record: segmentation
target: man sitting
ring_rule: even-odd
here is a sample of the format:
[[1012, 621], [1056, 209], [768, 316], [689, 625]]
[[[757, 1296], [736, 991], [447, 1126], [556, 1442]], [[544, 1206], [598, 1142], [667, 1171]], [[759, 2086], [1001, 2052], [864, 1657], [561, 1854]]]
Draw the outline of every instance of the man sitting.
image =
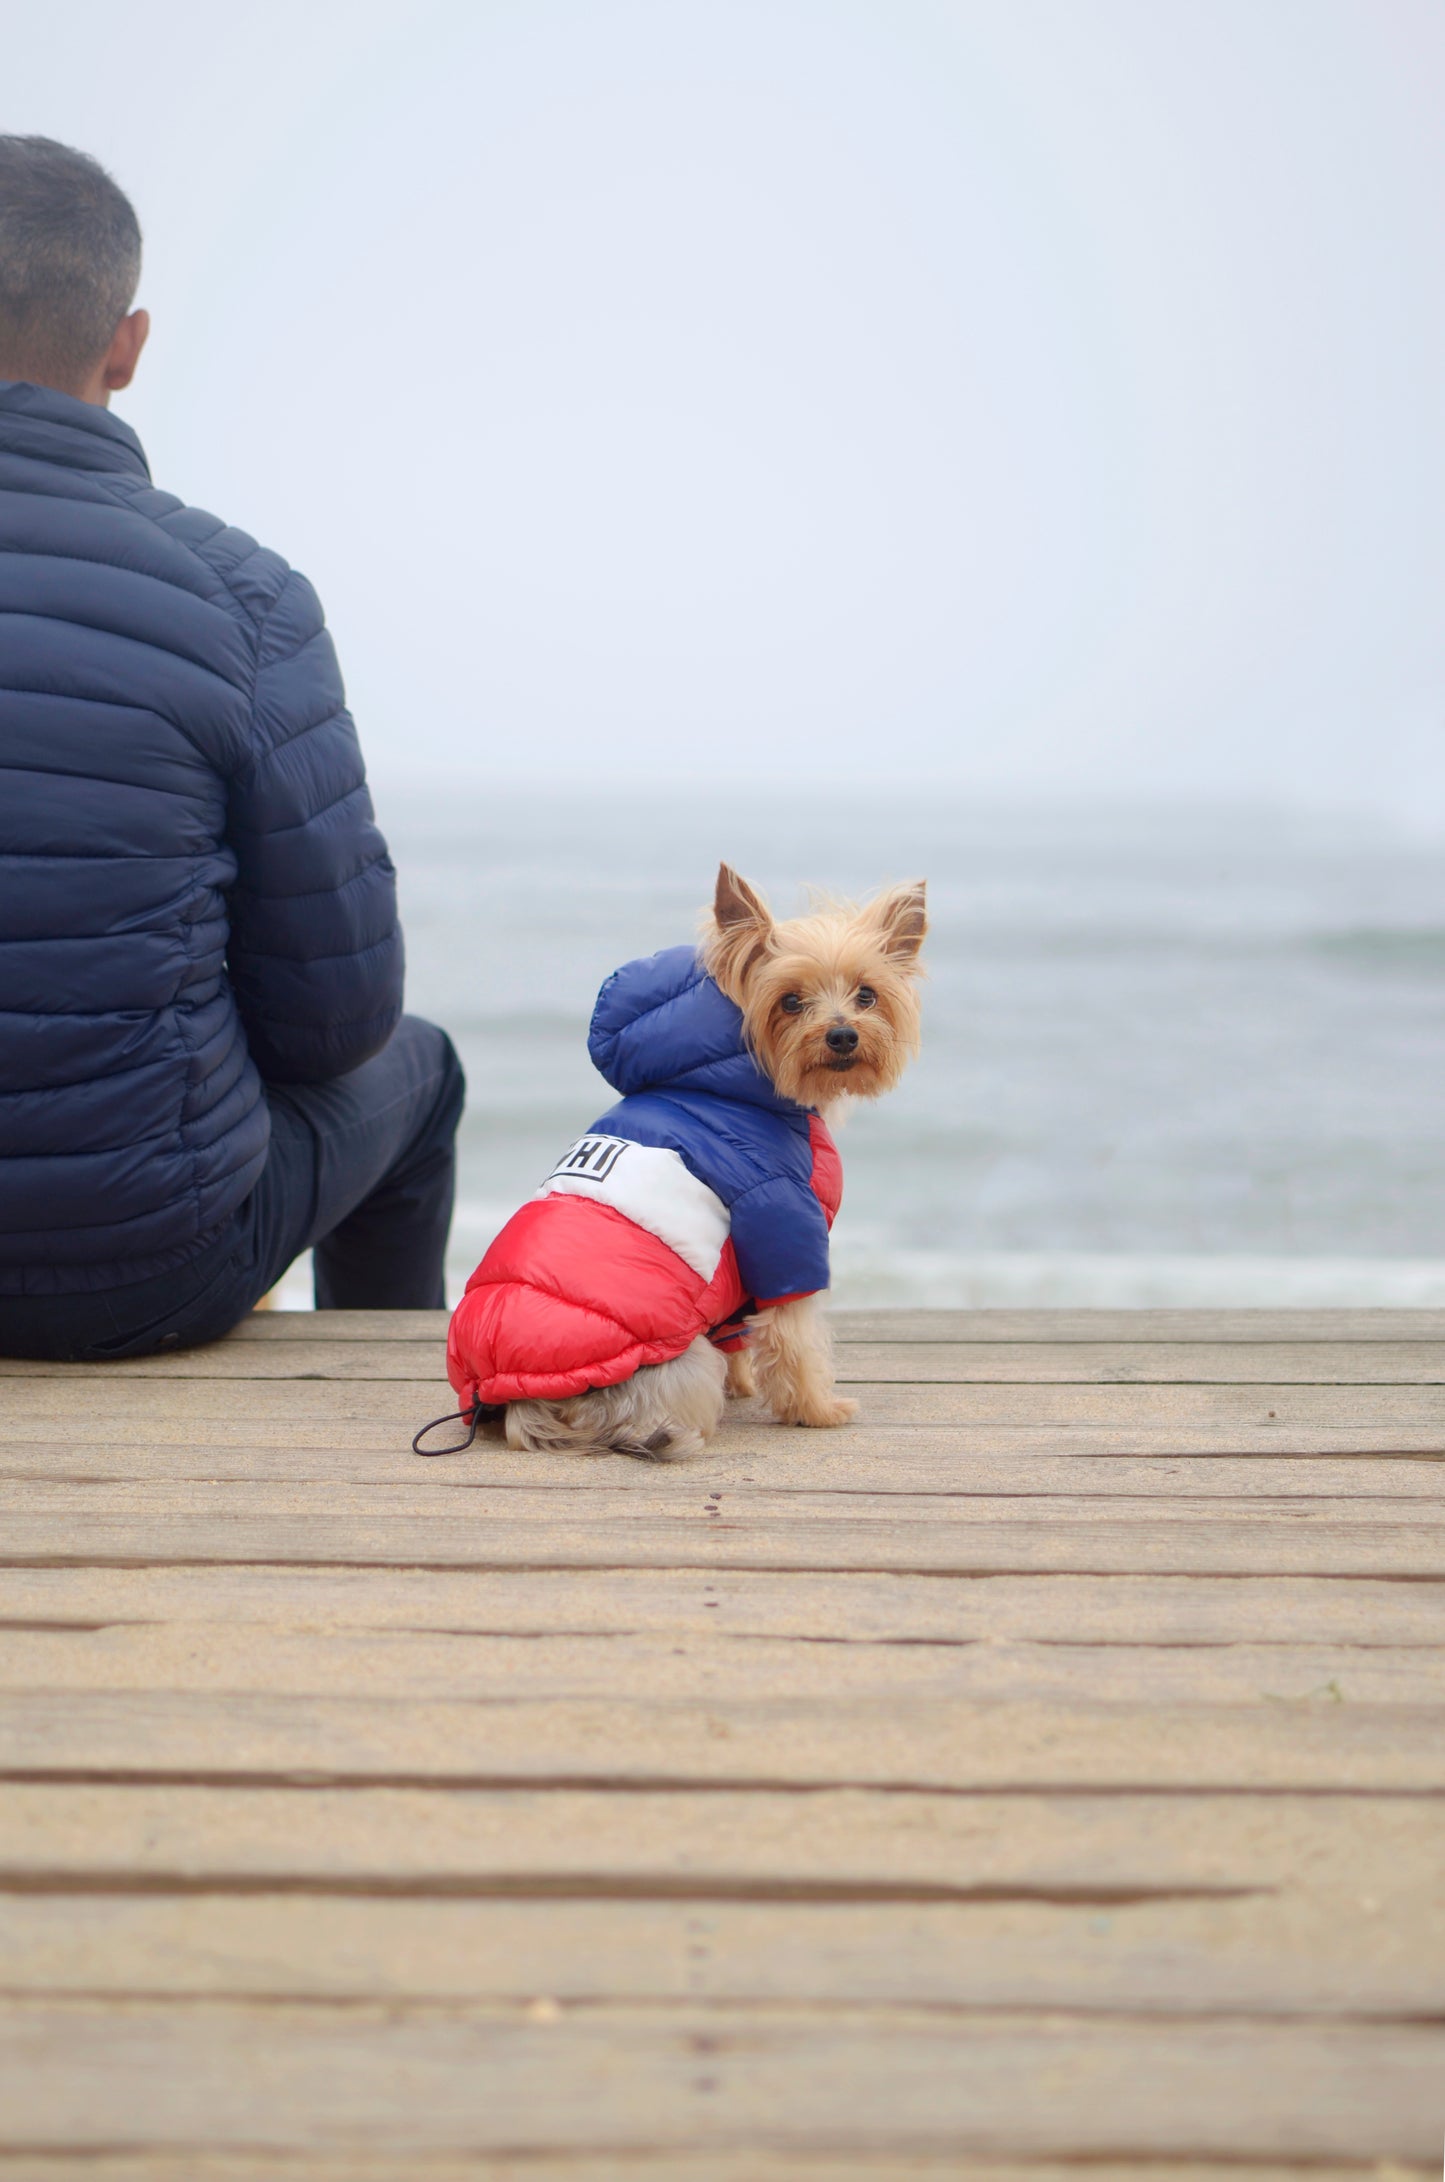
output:
[[392, 866], [376, 825], [332, 643], [310, 584], [246, 535], [152, 487], [139, 440], [106, 406], [135, 373], [150, 323], [134, 302], [141, 236], [131, 204], [94, 160], [44, 138], [0, 136], [0, 1355], [96, 1359], [148, 1353], [219, 1338], [256, 1304], [300, 1252], [314, 1244], [318, 1307], [440, 1307], [463, 1076], [444, 1033], [402, 1013], [403, 959]]

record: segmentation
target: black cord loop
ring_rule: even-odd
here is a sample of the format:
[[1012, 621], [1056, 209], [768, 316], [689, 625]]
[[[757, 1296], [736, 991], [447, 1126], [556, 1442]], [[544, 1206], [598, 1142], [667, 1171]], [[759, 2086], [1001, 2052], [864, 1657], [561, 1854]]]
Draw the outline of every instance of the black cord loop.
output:
[[[414, 1437], [412, 1443], [413, 1452], [419, 1456], [429, 1458], [454, 1454], [468, 1450], [473, 1444], [481, 1426], [490, 1417], [496, 1414], [495, 1410], [477, 1400], [470, 1411], [460, 1411], [438, 1418], [423, 1426]], [[466, 1438], [453, 1444], [430, 1448], [423, 1447], [420, 1442], [432, 1431], [452, 1422], [468, 1423], [470, 1428]]]

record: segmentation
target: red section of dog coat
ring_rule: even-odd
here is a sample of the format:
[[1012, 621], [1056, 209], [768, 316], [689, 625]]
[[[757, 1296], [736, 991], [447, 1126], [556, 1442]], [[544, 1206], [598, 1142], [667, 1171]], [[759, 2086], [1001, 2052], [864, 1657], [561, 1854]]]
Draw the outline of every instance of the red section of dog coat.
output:
[[822, 1117], [814, 1112], [809, 1117], [809, 1138], [813, 1161], [811, 1187], [825, 1210], [830, 1230], [841, 1204], [843, 1187], [841, 1159], [834, 1141]]
[[681, 1354], [695, 1338], [737, 1313], [745, 1300], [731, 1243], [725, 1244], [713, 1279], [705, 1282], [669, 1245], [607, 1205], [579, 1197], [548, 1196], [525, 1204], [501, 1230], [472, 1276], [450, 1324], [447, 1373], [463, 1407], [531, 1399], [556, 1400], [622, 1382], [643, 1366], [665, 1362]]

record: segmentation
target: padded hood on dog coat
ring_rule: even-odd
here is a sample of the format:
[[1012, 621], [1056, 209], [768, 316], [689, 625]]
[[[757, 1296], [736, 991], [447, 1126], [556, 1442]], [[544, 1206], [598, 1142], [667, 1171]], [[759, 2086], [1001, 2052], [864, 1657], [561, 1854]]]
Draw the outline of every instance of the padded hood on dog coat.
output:
[[827, 1288], [829, 1229], [841, 1199], [841, 1169], [835, 1145], [819, 1116], [780, 1096], [745, 1047], [741, 1013], [683, 945], [629, 964], [603, 984], [588, 1037], [592, 1060], [622, 1099], [564, 1152], [539, 1193], [506, 1224], [471, 1278], [450, 1327], [447, 1371], [464, 1408], [530, 1398], [557, 1399], [622, 1382], [641, 1367], [672, 1360], [704, 1332], [724, 1346], [737, 1344], [747, 1311]]

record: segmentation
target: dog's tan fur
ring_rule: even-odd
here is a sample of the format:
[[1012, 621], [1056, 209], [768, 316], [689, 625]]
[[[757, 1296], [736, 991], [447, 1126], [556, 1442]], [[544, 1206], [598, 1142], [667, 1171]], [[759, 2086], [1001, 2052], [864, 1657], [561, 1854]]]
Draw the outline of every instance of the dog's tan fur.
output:
[[[702, 964], [742, 1012], [747, 1042], [759, 1065], [784, 1096], [825, 1114], [846, 1098], [875, 1098], [892, 1088], [919, 1045], [918, 956], [927, 928], [924, 884], [894, 887], [864, 905], [826, 901], [806, 917], [776, 923], [759, 894], [725, 864], [702, 938]], [[858, 1404], [835, 1393], [831, 1346], [819, 1296], [808, 1296], [761, 1311], [749, 1323], [749, 1346], [725, 1357], [702, 1337], [670, 1363], [643, 1368], [619, 1386], [556, 1402], [517, 1402], [506, 1410], [505, 1435], [513, 1447], [623, 1452], [653, 1460], [697, 1453], [718, 1427], [726, 1399], [761, 1394], [779, 1422], [820, 1427], [840, 1426], [856, 1415]], [[857, 1031], [857, 1049], [842, 1060], [826, 1043], [828, 1030], [842, 1023]]]
[[623, 1383], [558, 1402], [522, 1401], [507, 1405], [504, 1436], [512, 1448], [590, 1453], [615, 1451], [648, 1460], [671, 1460], [699, 1452], [717, 1428], [724, 1404], [728, 1359], [705, 1338], [699, 1336], [681, 1356], [661, 1365], [644, 1367]]

